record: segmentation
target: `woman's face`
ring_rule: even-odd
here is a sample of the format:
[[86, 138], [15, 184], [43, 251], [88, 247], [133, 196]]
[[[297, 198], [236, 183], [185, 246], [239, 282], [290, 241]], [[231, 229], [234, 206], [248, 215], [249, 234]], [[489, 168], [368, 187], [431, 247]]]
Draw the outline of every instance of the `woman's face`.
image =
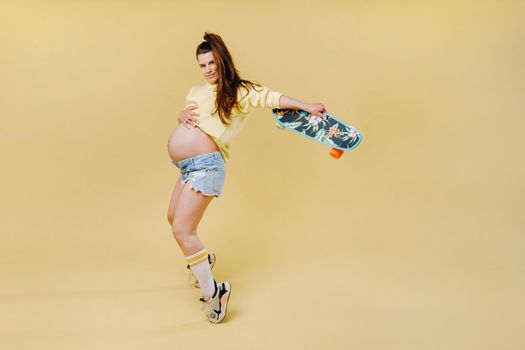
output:
[[208, 82], [212, 84], [217, 82], [218, 78], [217, 65], [212, 52], [208, 52], [203, 54], [199, 54], [197, 58], [203, 76]]

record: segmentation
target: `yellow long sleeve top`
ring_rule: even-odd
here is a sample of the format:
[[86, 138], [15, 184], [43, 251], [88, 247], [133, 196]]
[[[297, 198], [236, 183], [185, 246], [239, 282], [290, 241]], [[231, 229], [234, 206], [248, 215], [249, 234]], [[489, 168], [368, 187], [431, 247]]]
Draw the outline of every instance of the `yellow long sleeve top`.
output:
[[215, 108], [215, 103], [217, 84], [211, 84], [207, 81], [204, 85], [192, 87], [186, 97], [186, 108], [191, 105], [198, 107], [194, 110], [199, 114], [198, 118], [199, 122], [198, 127], [212, 138], [217, 145], [225, 161], [230, 157], [230, 150], [231, 142], [246, 124], [250, 111], [254, 108], [279, 108], [279, 100], [282, 94], [267, 87], [257, 87], [248, 89], [240, 87], [237, 97], [240, 105], [240, 109], [232, 108], [231, 121], [230, 125], [224, 125], [221, 121], [217, 113], [211, 113]]

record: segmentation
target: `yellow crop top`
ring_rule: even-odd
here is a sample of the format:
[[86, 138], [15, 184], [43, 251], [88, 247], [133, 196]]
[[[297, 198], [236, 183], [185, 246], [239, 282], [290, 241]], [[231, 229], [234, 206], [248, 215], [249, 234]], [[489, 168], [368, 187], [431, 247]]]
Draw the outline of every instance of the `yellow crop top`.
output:
[[260, 87], [250, 88], [249, 92], [246, 88], [240, 87], [237, 98], [240, 105], [240, 109], [232, 108], [231, 121], [230, 125], [224, 125], [217, 114], [211, 114], [215, 107], [215, 101], [217, 85], [207, 82], [204, 85], [192, 87], [186, 97], [186, 108], [192, 104], [198, 107], [194, 110], [199, 114], [198, 118], [199, 122], [198, 127], [212, 138], [217, 145], [225, 161], [230, 157], [230, 148], [231, 142], [244, 126], [247, 120], [248, 115], [253, 108], [278, 108], [280, 98], [282, 94], [279, 92], [273, 91], [267, 87]]

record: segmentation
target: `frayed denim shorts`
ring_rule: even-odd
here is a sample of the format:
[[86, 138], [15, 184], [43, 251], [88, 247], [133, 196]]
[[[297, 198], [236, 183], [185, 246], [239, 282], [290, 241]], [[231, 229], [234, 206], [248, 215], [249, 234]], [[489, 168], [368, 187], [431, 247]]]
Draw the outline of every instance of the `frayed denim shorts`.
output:
[[193, 189], [200, 192], [206, 196], [214, 196], [220, 198], [223, 190], [225, 179], [225, 164], [220, 151], [215, 151], [217, 152], [208, 153], [185, 159], [178, 162], [174, 160], [171, 162], [180, 169], [180, 181], [184, 184], [189, 181]]

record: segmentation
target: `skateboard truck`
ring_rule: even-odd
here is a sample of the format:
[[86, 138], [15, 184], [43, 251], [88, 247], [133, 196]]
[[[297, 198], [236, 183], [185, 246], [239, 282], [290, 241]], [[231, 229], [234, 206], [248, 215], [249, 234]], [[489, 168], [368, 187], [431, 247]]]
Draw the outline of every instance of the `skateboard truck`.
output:
[[333, 148], [332, 148], [329, 153], [334, 159], [338, 159], [343, 155], [344, 151], [339, 149]]

